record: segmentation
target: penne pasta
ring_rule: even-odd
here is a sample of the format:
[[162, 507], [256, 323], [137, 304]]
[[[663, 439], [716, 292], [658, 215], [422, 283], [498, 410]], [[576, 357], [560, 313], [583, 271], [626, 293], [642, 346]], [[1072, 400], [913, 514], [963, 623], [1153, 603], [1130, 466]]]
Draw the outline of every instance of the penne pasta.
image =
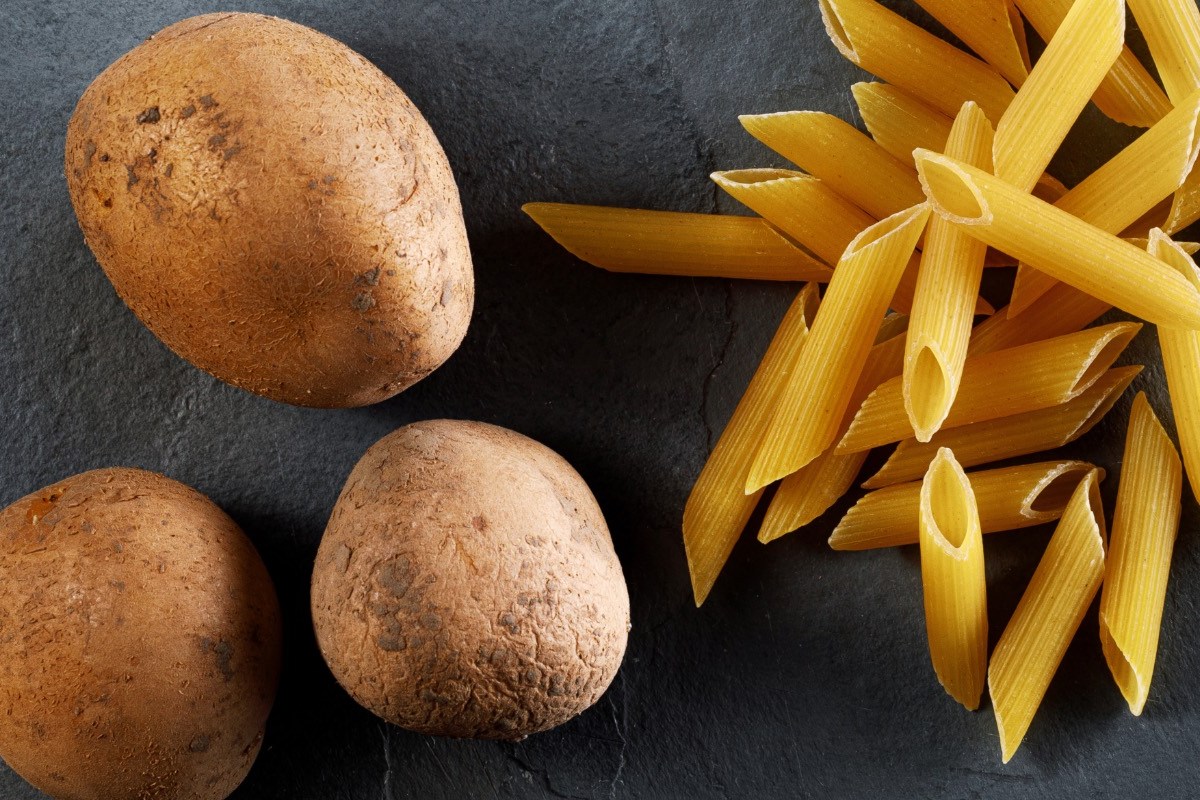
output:
[[1200, 329], [1200, 289], [1135, 246], [1101, 230], [982, 171], [951, 158], [921, 150], [915, 154], [921, 178], [935, 211], [960, 225], [969, 226], [972, 235], [1085, 292], [1156, 324]]
[[[1197, 125], [1200, 114], [1200, 91], [1197, 91], [1137, 139], [1054, 203], [1057, 208], [1109, 233], [1118, 233], [1137, 225], [1140, 216], [1155, 209], [1158, 203], [1172, 194], [1188, 177], [1200, 151], [1200, 130]], [[1016, 316], [1057, 281], [1035, 270], [1019, 270], [1010, 305], [1010, 313]]]
[[790, 281], [828, 281], [831, 269], [790, 243], [763, 220], [746, 217], [642, 210], [556, 203], [528, 203], [522, 209], [559, 244], [580, 259], [608, 271], [699, 277], [714, 277]]
[[988, 682], [1001, 743], [1003, 763], [1007, 763], [1021, 743], [1069, 644], [1101, 584], [1105, 565], [1105, 523], [1098, 489], [1099, 473], [1093, 472], [1083, 478], [1070, 499], [1028, 586], [997, 643], [989, 665]]
[[833, 443], [875, 337], [875, 331], [928, 218], [930, 210], [922, 204], [878, 222], [858, 236], [847, 249], [834, 272], [799, 364], [778, 400], [776, 409], [746, 482], [746, 492], [753, 492], [805, 466]]
[[1111, 309], [1111, 305], [1081, 292], [1066, 284], [1056, 283], [1030, 305], [1027, 313], [1014, 317], [1009, 307], [1004, 307], [974, 327], [968, 350], [969, 357], [1079, 331]]
[[942, 151], [949, 136], [953, 120], [939, 111], [933, 109], [917, 98], [893, 85], [877, 82], [859, 82], [850, 87], [864, 124], [873, 139], [899, 161], [907, 165], [914, 165], [912, 151], [919, 148]]
[[[968, 474], [977, 504], [981, 531], [986, 534], [1035, 526], [1058, 519], [1077, 484], [1094, 466], [1083, 461], [1051, 461], [973, 472]], [[830, 548], [837, 550], [854, 551], [914, 544], [919, 540], [918, 511], [922, 484], [919, 480], [886, 486], [866, 494], [846, 513], [829, 538]], [[949, 450], [942, 446], [937, 453]], [[929, 468], [936, 462], [936, 454]]]
[[[1149, 127], [1170, 111], [1171, 105], [1166, 95], [1129, 49], [1125, 47], [1092, 98], [1101, 111], [1114, 120], [1137, 127]], [[1044, 41], [1050, 41], [1072, 7], [1074, 0], [1015, 0], [1016, 4]]]
[[1176, 233], [1200, 219], [1200, 172], [1193, 169], [1176, 192], [1172, 200], [1167, 216], [1166, 221], [1162, 226], [1163, 230], [1170, 234]]
[[[1137, 323], [1120, 322], [1038, 342], [976, 356], [966, 361], [957, 398], [942, 427], [949, 428], [1010, 416], [1062, 404], [1080, 395], [1108, 369], [1142, 327]], [[904, 409], [902, 379], [893, 379], [878, 387], [863, 403], [835, 450], [839, 453], [857, 452], [904, 439], [912, 432]]]
[[1015, 34], [1009, 4], [1004, 0], [917, 0], [917, 3], [1012, 84], [1019, 87], [1028, 76], [1029, 71]]
[[1182, 472], [1178, 454], [1142, 392], [1137, 395], [1133, 403], [1127, 432], [1100, 607], [1100, 638], [1106, 662], [1133, 715], [1140, 715], [1147, 699], [1155, 663], [1171, 558], [1181, 513]]
[[1094, 92], [1121, 51], [1125, 32], [1124, 0], [1076, 0], [995, 128], [994, 175], [1024, 191], [1032, 189]]
[[[902, 396], [909, 424], [920, 440], [927, 441], [947, 417], [955, 401], [962, 375], [986, 253], [986, 246], [943, 218], [935, 217], [929, 221], [913, 302], [902, 381]], [[991, 169], [992, 129], [981, 109], [973, 103], [966, 103], [956, 119], [946, 145], [946, 153], [984, 169]]]
[[905, 90], [948, 116], [956, 115], [966, 101], [975, 101], [993, 122], [999, 119], [1015, 95], [1012, 88], [992, 67], [931, 34], [872, 0], [818, 0], [824, 24], [831, 41], [849, 61], [880, 78]]
[[942, 448], [938, 453], [923, 480], [919, 495], [919, 520], [921, 571], [927, 634], [935, 673], [948, 694], [969, 710], [978, 710], [987, 671], [987, 622], [984, 559], [979, 512], [971, 484], [949, 450]]
[[924, 473], [939, 447], [952, 448], [963, 467], [976, 466], [1053, 449], [1074, 441], [1092, 429], [1110, 410], [1143, 367], [1135, 365], [1110, 369], [1086, 391], [1067, 403], [1035, 411], [940, 431], [927, 444], [910, 439], [901, 442], [878, 472], [862, 484], [864, 488], [873, 489], [917, 479]]
[[683, 515], [683, 537], [696, 605], [703, 603], [758, 501], [760, 493], [746, 494], [743, 490], [746, 474], [770, 419], [776, 400], [790, 372], [795, 366], [809, 331], [809, 324], [815, 315], [819, 300], [816, 283], [805, 286], [791, 305], [748, 386], [697, 479], [687, 500]]
[[1015, 41], [1027, 73], [1032, 69], [1032, 65], [1025, 28], [1025, 22], [1018, 8], [1013, 0], [1005, 0], [1010, 23], [1010, 29], [1014, 35]]
[[[758, 537], [764, 544], [808, 524], [826, 511], [852, 487], [866, 457], [866, 452], [839, 456], [828, 449], [810, 463], [782, 480], [765, 514]], [[847, 407], [839, 436], [852, 418], [852, 412], [876, 386], [902, 372], [905, 344], [905, 328], [900, 328], [900, 322], [907, 323], [907, 317], [892, 315], [881, 327]]]
[[[1161, 353], [1176, 429], [1189, 482], [1195, 495], [1200, 498], [1200, 332], [1175, 329], [1158, 328], [1158, 336]], [[1183, 272], [1195, 273], [1196, 267], [1178, 243], [1172, 241], [1159, 231], [1152, 231], [1147, 247], [1151, 254]]]
[[1129, 6], [1147, 43], [1160, 78], [1171, 101], [1178, 103], [1200, 87], [1200, 12], [1194, 0], [1129, 0]]
[[757, 115], [743, 115], [738, 118], [745, 129], [758, 140], [807, 172], [821, 179], [827, 187], [850, 201], [879, 220], [925, 201], [914, 169], [897, 160], [868, 137], [841, 119], [821, 112], [792, 111]]

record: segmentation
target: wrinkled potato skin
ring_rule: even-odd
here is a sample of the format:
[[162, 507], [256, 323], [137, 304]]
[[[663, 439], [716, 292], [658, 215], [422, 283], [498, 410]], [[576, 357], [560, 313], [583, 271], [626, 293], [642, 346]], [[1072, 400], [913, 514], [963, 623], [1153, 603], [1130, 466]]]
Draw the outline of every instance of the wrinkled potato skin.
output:
[[318, 552], [312, 586], [313, 614], [319, 645], [336, 678], [360, 704], [387, 720], [408, 729], [435, 735], [512, 740], [562, 724], [597, 701], [612, 681], [623, 658], [629, 627], [629, 601], [623, 575], [598, 504], [578, 474], [558, 454], [520, 434], [484, 423], [438, 420], [402, 427], [370, 448], [353, 470], [336, 505]]
[[272, 583], [255, 549], [234, 522], [203, 495], [164, 476], [133, 469], [104, 469], [77, 475], [23, 498], [0, 513], [0, 757], [34, 786], [59, 800], [222, 800], [241, 783], [259, 751], [280, 668], [280, 618]]
[[70, 196], [87, 242], [119, 294], [140, 320], [177, 354], [230, 384], [286, 403], [323, 407], [359, 406], [385, 400], [421, 379], [450, 357], [465, 335], [473, 304], [473, 276], [459, 198], [448, 162], [430, 127], [408, 97], [378, 69], [345, 45], [303, 26], [263, 15], [230, 13], [198, 16], [173, 24], [117, 60], [88, 86], [68, 126], [65, 165]]

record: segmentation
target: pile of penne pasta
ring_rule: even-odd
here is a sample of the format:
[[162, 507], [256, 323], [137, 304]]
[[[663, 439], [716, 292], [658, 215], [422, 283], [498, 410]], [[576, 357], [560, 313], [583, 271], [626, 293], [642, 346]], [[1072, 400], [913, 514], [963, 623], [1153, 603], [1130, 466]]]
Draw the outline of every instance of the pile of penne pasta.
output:
[[[1197, 246], [1170, 238], [1200, 216], [1200, 13], [1194, 0], [1129, 0], [1163, 85], [1126, 48], [1124, 0], [916, 0], [973, 52], [953, 46], [871, 0], [818, 0], [828, 34], [843, 56], [882, 80], [852, 87], [868, 136], [827, 113], [797, 111], [742, 117], [745, 130], [801, 169], [749, 169], [714, 173], [712, 180], [758, 216], [724, 216], [536, 203], [525, 209], [557, 241], [583, 260], [613, 271], [808, 282], [796, 297], [693, 488], [684, 512], [683, 535], [697, 604], [703, 602], [767, 486], [778, 483], [757, 535], [765, 543], [814, 521], [851, 488], [870, 449], [895, 444], [895, 449], [829, 538], [831, 547], [845, 551], [919, 543], [931, 663], [946, 692], [968, 708], [977, 709], [987, 682], [1006, 763], [1019, 745], [1070, 641], [1100, 589], [1102, 653], [1133, 714], [1142, 712], [1152, 676], [1172, 550], [1179, 523], [1183, 466], [1143, 393], [1133, 401], [1110, 535], [1097, 489], [1105, 470], [1077, 460], [963, 470], [1052, 449], [1081, 437], [1109, 411], [1142, 368], [1113, 365], [1143, 325], [1134, 321], [1087, 327], [1113, 307], [1156, 326], [1174, 416], [1192, 489], [1200, 497], [1200, 273], [1190, 255]], [[989, 658], [982, 534], [1056, 521], [1056, 528], [1027, 589]], [[1110, 118], [1146, 131], [1070, 190], [1044, 171], [1089, 99]], [[995, 311], [978, 293], [985, 267], [1017, 266], [1010, 305]], [[1026, 22], [1047, 44], [1035, 64], [1028, 57]]]

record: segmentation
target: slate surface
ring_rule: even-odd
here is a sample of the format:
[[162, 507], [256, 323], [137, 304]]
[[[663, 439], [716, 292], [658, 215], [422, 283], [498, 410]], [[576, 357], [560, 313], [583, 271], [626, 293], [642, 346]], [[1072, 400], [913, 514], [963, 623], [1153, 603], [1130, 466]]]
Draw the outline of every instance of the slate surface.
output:
[[[1198, 514], [1188, 494], [1153, 692], [1143, 718], [1130, 717], [1107, 674], [1089, 615], [1014, 763], [1002, 768], [991, 710], [967, 714], [945, 697], [927, 663], [915, 550], [832, 554], [823, 540], [845, 501], [809, 531], [767, 547], [740, 543], [705, 608], [692, 608], [678, 523], [688, 489], [795, 288], [780, 285], [609, 275], [585, 266], [558, 249], [517, 211], [521, 202], [537, 199], [736, 213], [705, 179], [712, 169], [780, 163], [739, 129], [736, 113], [818, 108], [855, 119], [848, 86], [863, 77], [826, 42], [815, 2], [606, 0], [602, 2], [314, 0], [241, 4], [311, 25], [359, 49], [409, 92], [438, 132], [459, 178], [478, 273], [478, 309], [463, 349], [438, 373], [393, 401], [357, 411], [314, 411], [283, 406], [228, 388], [170, 354], [120, 303], [81, 239], [61, 175], [63, 133], [74, 102], [95, 73], [152, 32], [190, 14], [229, 9], [223, 2], [6, 0], [0, 5], [0, 271], [0, 505], [73, 472], [126, 464], [165, 472], [208, 493], [247, 529], [274, 575], [286, 615], [287, 667], [264, 751], [236, 798], [702, 798], [717, 797], [974, 798], [1186, 797], [1200, 779], [1200, 642]], [[515, 745], [425, 738], [382, 725], [339, 690], [316, 653], [307, 618], [308, 571], [329, 510], [355, 459], [378, 437], [411, 420], [443, 416], [481, 419], [523, 431], [562, 452], [590, 482], [606, 511], [630, 587], [634, 625], [625, 667], [599, 705], [564, 727]], [[1049, 533], [1044, 530], [995, 537], [987, 543], [993, 637], [1014, 606]], [[1056, 170], [1075, 181], [1129, 135], [1108, 125], [1102, 134], [1073, 135]], [[1071, 452], [1088, 455], [1117, 472], [1128, 400]], [[0, 797], [24, 800], [40, 795], [0, 767]], [[1152, 366], [1138, 383], [1165, 410], [1161, 370]], [[1154, 359], [1153, 336], [1146, 332], [1124, 360]]]

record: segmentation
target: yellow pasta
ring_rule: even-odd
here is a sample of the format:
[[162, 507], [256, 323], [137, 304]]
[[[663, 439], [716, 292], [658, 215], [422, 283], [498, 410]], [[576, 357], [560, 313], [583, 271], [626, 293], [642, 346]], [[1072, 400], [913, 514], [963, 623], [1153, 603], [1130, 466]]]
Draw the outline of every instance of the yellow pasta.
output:
[[1200, 328], [1200, 291], [1180, 275], [1135, 246], [1094, 227], [1072, 215], [1019, 190], [978, 169], [942, 155], [920, 150], [915, 155], [922, 180], [936, 212], [959, 224], [969, 226], [972, 235], [1085, 292], [1154, 323], [1177, 327]]
[[[935, 216], [929, 222], [913, 302], [902, 383], [904, 405], [911, 427], [922, 441], [927, 441], [948, 416], [957, 394], [967, 351], [987, 246], [944, 219]], [[966, 103], [956, 119], [946, 145], [946, 153], [983, 169], [991, 168], [992, 129], [981, 109], [973, 103]]]
[[1185, 228], [1200, 219], [1200, 171], [1193, 169], [1176, 192], [1169, 209], [1166, 221], [1162, 226], [1167, 233], [1174, 234]]
[[1092, 429], [1110, 410], [1143, 367], [1135, 365], [1111, 369], [1082, 394], [1067, 403], [1035, 411], [940, 431], [927, 444], [910, 439], [901, 442], [880, 470], [863, 484], [864, 488], [873, 489], [917, 479], [923, 474], [939, 447], [951, 447], [960, 462], [967, 467], [985, 464], [1053, 449], [1074, 441]]
[[528, 203], [522, 209], [564, 248], [582, 260], [608, 271], [671, 275], [789, 281], [828, 281], [831, 269], [791, 244], [763, 220], [747, 217], [656, 211], [554, 203]]
[[1129, 0], [1129, 6], [1148, 45], [1160, 78], [1171, 101], [1178, 103], [1200, 86], [1200, 10], [1194, 0]]
[[1030, 73], [1013, 29], [1013, 23], [1006, 0], [916, 0], [922, 7], [1011, 83], [1020, 86]]
[[1118, 687], [1134, 715], [1142, 714], [1153, 674], [1171, 558], [1181, 513], [1182, 469], [1174, 447], [1142, 392], [1134, 400], [1128, 427], [1100, 608], [1100, 636], [1104, 655]]
[[851, 87], [861, 118], [871, 137], [894, 157], [907, 165], [913, 165], [912, 151], [921, 148], [942, 152], [949, 135], [953, 120], [907, 92], [893, 85], [877, 82], [858, 82]]
[[792, 111], [758, 115], [744, 115], [738, 118], [746, 130], [765, 145], [824, 182], [827, 186], [876, 218], [881, 219], [925, 201], [914, 170], [896, 159], [868, 137], [841, 119], [825, 113], [808, 111]]
[[860, 234], [847, 249], [834, 272], [799, 364], [778, 401], [778, 405], [746, 483], [746, 492], [753, 492], [805, 466], [833, 443], [875, 337], [875, 331], [928, 218], [930, 209], [923, 204], [886, 218]]
[[[1158, 335], [1165, 374], [1178, 437], [1187, 474], [1194, 495], [1200, 498], [1200, 332], [1176, 329], [1158, 328]], [[1195, 275], [1196, 266], [1179, 245], [1158, 231], [1152, 231], [1147, 247], [1151, 254], [1183, 272]]]
[[920, 489], [919, 517], [921, 568], [927, 634], [935, 673], [948, 694], [971, 711], [978, 708], [987, 669], [987, 630], [986, 589], [980, 516], [972, 486], [949, 450], [942, 448], [931, 464]]
[[[1139, 127], [1149, 127], [1170, 111], [1171, 105], [1166, 95], [1129, 49], [1125, 47], [1093, 97], [1094, 102], [1107, 115], [1118, 122]], [[1016, 4], [1044, 41], [1050, 41], [1071, 8], [1074, 0], [1016, 0]]]
[[1098, 489], [1099, 475], [1093, 471], [1080, 481], [1068, 504], [1033, 576], [996, 646], [989, 665], [988, 684], [999, 732], [1004, 764], [1009, 761], [1023, 739], [1051, 680], [1102, 581], [1105, 563], [1105, 523]]
[[[1200, 114], [1200, 91], [1197, 91], [1137, 139], [1054, 203], [1057, 208], [1109, 233], [1119, 233], [1136, 224], [1140, 216], [1155, 209], [1158, 203], [1176, 191], [1189, 175], [1200, 151], [1200, 130], [1197, 125]], [[1017, 315], [1056, 282], [1050, 276], [1031, 270], [1022, 270], [1018, 274], [1010, 305], [1010, 313]]]
[[1025, 191], [1032, 189], [1091, 96], [1121, 51], [1125, 27], [1124, 0], [1076, 0], [1014, 99], [996, 125], [995, 132], [994, 175]]
[[1025, 28], [1025, 22], [1013, 0], [1006, 0], [1007, 11], [1010, 22], [1009, 27], [1014, 35], [1015, 41], [1027, 73], [1032, 69], [1032, 65]]
[[993, 123], [999, 119], [1015, 95], [1012, 88], [992, 67], [929, 33], [872, 0], [818, 0], [827, 33], [842, 55], [861, 68], [907, 91], [948, 116], [956, 115], [964, 102], [975, 101]]
[[[982, 533], [1004, 532], [1039, 525], [1059, 518], [1072, 492], [1082, 477], [1093, 469], [1093, 465], [1080, 461], [1052, 461], [973, 472], [968, 474], [976, 500]], [[831, 549], [853, 551], [916, 544], [919, 538], [918, 511], [922, 484], [919, 480], [887, 486], [864, 495], [844, 516], [829, 538]], [[948, 448], [941, 447], [936, 452], [949, 452]]]
[[[828, 449], [810, 463], [782, 480], [765, 514], [758, 537], [761, 542], [766, 543], [810, 523], [822, 514], [850, 489], [867, 456], [866, 452], [839, 456]], [[905, 344], [905, 329], [899, 326], [907, 323], [907, 318], [893, 314], [881, 327], [847, 407], [839, 434], [843, 432], [853, 415], [853, 411], [872, 390], [884, 381], [902, 372]]]
[[1056, 283], [1044, 294], [1033, 301], [1026, 313], [1014, 318], [1009, 307], [1004, 307], [974, 328], [968, 351], [969, 357], [1079, 331], [1112, 308], [1110, 304], [1079, 291], [1066, 284]]
[[696, 605], [703, 603], [758, 501], [759, 493], [748, 495], [743, 491], [745, 476], [768, 424], [776, 400], [790, 372], [796, 365], [818, 305], [817, 284], [810, 283], [804, 287], [790, 307], [732, 416], [724, 429], [690, 493], [683, 514], [683, 536]]
[[[1107, 370], [1141, 328], [1137, 323], [1120, 322], [973, 357], [966, 361], [957, 398], [942, 427], [949, 428], [1019, 414], [1064, 403], [1080, 395]], [[879, 387], [865, 400], [836, 449], [840, 453], [856, 452], [907, 438], [913, 431], [904, 410], [902, 379], [892, 379]]]

